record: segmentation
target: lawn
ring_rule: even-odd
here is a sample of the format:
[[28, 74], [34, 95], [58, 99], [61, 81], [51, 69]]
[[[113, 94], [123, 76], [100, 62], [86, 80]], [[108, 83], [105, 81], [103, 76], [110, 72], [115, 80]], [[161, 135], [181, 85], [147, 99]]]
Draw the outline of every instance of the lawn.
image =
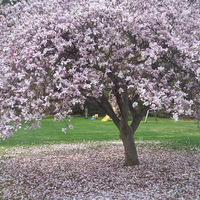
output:
[[[37, 128], [36, 130], [24, 130], [25, 123], [19, 131], [15, 132], [13, 137], [6, 140], [0, 140], [0, 146], [7, 148], [11, 147], [22, 146], [35, 146], [47, 144], [56, 144], [76, 142], [99, 141], [114, 141], [119, 140], [119, 131], [115, 126], [112, 121], [105, 122], [101, 122], [101, 116], [97, 121], [92, 121], [89, 119], [84, 119], [84, 117], [80, 117], [74, 116], [70, 123], [74, 126], [74, 130], [69, 130], [65, 135], [61, 130], [65, 125], [68, 121], [54, 122], [53, 118], [54, 117], [50, 116], [44, 119], [43, 119], [41, 128]], [[163, 146], [171, 148], [182, 149], [191, 149], [189, 148], [195, 149], [200, 147], [200, 129], [198, 129], [193, 121], [188, 121], [180, 120], [177, 122], [172, 121], [174, 120], [163, 118], [159, 118], [155, 121], [154, 117], [149, 117], [146, 124], [143, 120], [135, 134], [135, 138], [136, 142], [159, 142]]]

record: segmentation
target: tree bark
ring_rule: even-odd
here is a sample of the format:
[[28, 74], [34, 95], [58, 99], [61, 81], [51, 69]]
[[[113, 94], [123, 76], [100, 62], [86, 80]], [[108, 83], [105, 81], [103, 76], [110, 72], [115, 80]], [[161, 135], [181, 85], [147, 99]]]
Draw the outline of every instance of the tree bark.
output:
[[131, 127], [127, 125], [126, 127], [122, 126], [120, 130], [120, 137], [123, 143], [125, 154], [125, 161], [124, 165], [127, 166], [131, 166], [140, 164], [139, 163], [138, 156], [135, 143], [133, 136], [133, 132]]

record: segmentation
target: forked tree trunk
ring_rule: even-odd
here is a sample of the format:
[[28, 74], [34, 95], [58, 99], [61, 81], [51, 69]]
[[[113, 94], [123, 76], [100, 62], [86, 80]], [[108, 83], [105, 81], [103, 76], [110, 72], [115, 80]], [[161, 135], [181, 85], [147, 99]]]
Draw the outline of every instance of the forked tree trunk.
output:
[[[132, 107], [132, 102], [136, 102], [140, 96], [136, 94], [135, 97], [130, 100], [129, 97], [126, 87], [124, 90], [123, 95], [119, 94], [118, 89], [118, 85], [116, 85], [116, 90], [112, 90], [115, 91], [115, 95], [120, 112], [121, 115], [121, 119], [118, 118], [113, 109], [107, 98], [106, 99], [104, 93], [100, 99], [100, 102], [97, 101], [99, 104], [106, 112], [112, 119], [115, 125], [116, 125], [120, 132], [120, 137], [122, 141], [124, 146], [125, 156], [125, 161], [124, 165], [129, 166], [138, 165], [139, 163], [136, 147], [134, 139], [134, 134], [138, 127], [143, 117], [149, 109], [149, 106], [143, 107], [142, 107], [138, 110]], [[128, 122], [129, 110], [133, 118], [132, 122], [129, 126]], [[110, 77], [112, 74], [111, 72]], [[111, 79], [113, 78], [112, 76]], [[117, 81], [116, 84], [118, 83]]]
[[121, 128], [120, 133], [120, 137], [122, 140], [124, 148], [125, 154], [125, 161], [124, 165], [127, 166], [129, 166], [138, 165], [139, 163], [137, 151], [135, 143], [133, 136], [133, 132], [131, 127], [130, 126], [126, 126], [126, 127]]

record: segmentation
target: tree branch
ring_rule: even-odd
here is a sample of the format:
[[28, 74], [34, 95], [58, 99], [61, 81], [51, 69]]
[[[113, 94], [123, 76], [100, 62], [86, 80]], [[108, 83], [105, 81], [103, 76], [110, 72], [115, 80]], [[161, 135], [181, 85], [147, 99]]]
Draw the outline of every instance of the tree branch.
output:
[[101, 102], [101, 106], [112, 119], [115, 124], [118, 128], [119, 130], [119, 125], [120, 121], [118, 117], [116, 115], [111, 105], [108, 100], [105, 96], [104, 94], [99, 98]]

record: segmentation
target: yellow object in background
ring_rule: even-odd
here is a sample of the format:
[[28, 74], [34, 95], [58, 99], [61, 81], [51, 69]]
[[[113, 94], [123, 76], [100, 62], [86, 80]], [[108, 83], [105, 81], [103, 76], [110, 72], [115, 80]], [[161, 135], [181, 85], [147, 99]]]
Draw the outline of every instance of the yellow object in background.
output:
[[95, 114], [95, 115], [91, 117], [94, 118], [98, 119], [98, 114]]
[[110, 120], [110, 118], [107, 114], [101, 121], [104, 122], [108, 122], [106, 121]]

